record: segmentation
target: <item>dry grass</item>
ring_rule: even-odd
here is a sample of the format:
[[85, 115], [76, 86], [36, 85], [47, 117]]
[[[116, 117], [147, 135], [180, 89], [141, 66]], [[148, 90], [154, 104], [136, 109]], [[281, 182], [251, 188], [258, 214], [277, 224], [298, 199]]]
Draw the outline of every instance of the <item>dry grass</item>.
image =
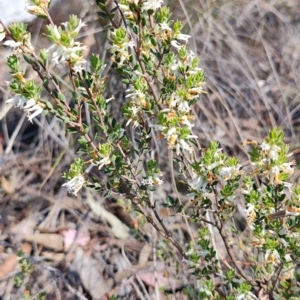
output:
[[173, 9], [180, 19], [186, 19], [186, 30], [192, 33], [193, 39], [192, 44], [201, 60], [201, 64], [206, 72], [208, 97], [203, 97], [198, 103], [195, 109], [197, 113], [201, 136], [204, 140], [215, 139], [235, 153], [241, 151], [240, 144], [246, 138], [256, 138], [265, 135], [271, 127], [278, 126], [285, 130], [293, 147], [298, 147], [299, 90], [299, 63], [300, 53], [298, 49], [300, 36], [299, 17], [300, 5], [298, 1], [266, 1], [262, 0], [250, 1], [205, 1], [199, 0], [196, 5], [194, 1], [179, 1], [180, 5]]
[[[21, 299], [21, 294], [31, 286], [32, 299], [37, 299], [39, 293], [45, 291], [50, 299], [105, 299], [106, 295], [118, 295], [118, 299], [176, 299], [186, 299], [181, 290], [189, 278], [182, 268], [176, 273], [176, 256], [172, 257], [170, 249], [150, 227], [146, 226], [139, 233], [128, 235], [129, 227], [133, 231], [133, 222], [138, 216], [127, 207], [118, 205], [118, 199], [103, 199], [101, 195], [87, 191], [81, 196], [72, 199], [61, 186], [62, 182], [61, 175], [75, 155], [71, 145], [75, 142], [64, 134], [64, 125], [48, 117], [43, 117], [35, 123], [34, 128], [27, 128], [28, 122], [14, 111], [6, 112], [3, 105], [1, 110], [2, 126], [2, 142], [0, 168], [1, 175], [0, 200], [0, 268], [8, 265], [6, 273], [0, 272], [0, 299]], [[201, 59], [201, 65], [207, 74], [207, 96], [201, 97], [194, 109], [196, 116], [196, 129], [201, 145], [206, 146], [210, 140], [218, 140], [226, 152], [246, 158], [242, 144], [244, 139], [255, 139], [265, 136], [271, 127], [278, 126], [284, 129], [292, 149], [299, 148], [300, 50], [300, 2], [296, 0], [233, 0], [181, 0], [169, 1], [174, 17], [184, 21], [186, 33], [193, 35], [191, 46]], [[86, 3], [78, 11], [90, 26], [82, 38], [91, 50], [107, 58], [105, 33], [107, 28], [100, 26], [95, 13], [96, 7]], [[173, 217], [170, 211], [160, 208], [163, 219], [183, 246], [195, 233], [195, 228], [179, 217]], [[13, 275], [21, 272], [14, 264], [14, 253], [21, 249], [27, 254], [35, 268], [33, 274], [25, 276], [23, 285], [19, 288], [13, 287]], [[112, 112], [117, 116], [119, 112], [119, 105], [124, 99], [124, 86], [112, 71], [108, 71], [109, 81], [108, 94], [115, 94], [117, 101]], [[154, 196], [162, 202], [167, 195], [177, 193], [170, 182]], [[84, 252], [75, 242], [68, 248], [64, 247], [72, 231], [79, 238], [81, 233]], [[60, 5], [53, 14], [59, 24], [67, 12]], [[38, 20], [30, 29], [36, 38], [44, 25]], [[2, 78], [8, 80], [5, 64], [3, 58], [0, 67]], [[167, 152], [160, 148], [162, 164], [169, 160]], [[6, 88], [2, 82], [1, 92], [4, 100], [10, 97]], [[69, 88], [66, 75], [60, 78], [67, 94]], [[172, 170], [165, 166], [165, 180], [172, 179]], [[165, 295], [158, 288], [163, 285], [167, 287]], [[44, 45], [45, 40], [36, 39], [38, 46]], [[34, 135], [25, 139], [23, 135], [33, 131]], [[162, 264], [163, 253], [170, 257]], [[76, 4], [67, 6], [76, 11]], [[156, 249], [162, 252], [162, 256], [157, 256]], [[6, 54], [6, 50], [0, 49], [1, 53]], [[168, 272], [170, 280], [165, 279]], [[117, 223], [115, 216], [122, 222]]]

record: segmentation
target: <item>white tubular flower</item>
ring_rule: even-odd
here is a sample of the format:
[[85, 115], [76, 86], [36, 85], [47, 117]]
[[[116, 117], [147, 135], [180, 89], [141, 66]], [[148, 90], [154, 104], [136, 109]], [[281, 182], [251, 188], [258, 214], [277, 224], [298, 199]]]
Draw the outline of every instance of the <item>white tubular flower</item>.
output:
[[177, 39], [185, 42], [186, 44], [188, 40], [188, 39], [192, 36], [184, 34], [179, 34], [177, 37]]
[[241, 294], [236, 297], [235, 299], [238, 300], [256, 300], [260, 299], [258, 298], [251, 292], [247, 292], [242, 294]]
[[135, 117], [136, 115], [137, 117], [138, 112], [141, 111], [141, 108], [136, 106], [133, 106], [129, 108], [129, 109]]
[[184, 113], [188, 113], [191, 109], [191, 108], [188, 102], [186, 101], [180, 101], [178, 105], [178, 111]]
[[171, 32], [172, 30], [166, 22], [161, 23], [159, 24], [161, 29], [161, 30], [166, 31], [167, 31]]
[[295, 160], [292, 161], [288, 163], [282, 163], [284, 164], [280, 165], [280, 168], [282, 171], [290, 176], [293, 175], [294, 171], [294, 168], [296, 164], [297, 164]]
[[171, 137], [175, 132], [176, 134], [176, 127], [171, 127], [168, 131], [166, 135], [166, 137], [167, 139]]
[[16, 95], [15, 97], [14, 95], [14, 97], [7, 100], [6, 99], [6, 103], [11, 104], [15, 107], [23, 108], [24, 103], [26, 103], [26, 98], [21, 96]]
[[175, 59], [170, 65], [170, 70], [175, 71], [177, 71], [179, 67], [180, 67], [184, 64], [180, 61], [178, 61]]
[[274, 160], [274, 161], [278, 159], [279, 155], [279, 151], [281, 150], [279, 146], [275, 145], [273, 145], [270, 150], [268, 155], [270, 159]]
[[193, 75], [198, 73], [199, 72], [203, 72], [203, 69], [198, 67], [196, 67], [196, 68], [188, 70], [188, 74]]
[[171, 128], [170, 128], [165, 136], [167, 139], [169, 149], [173, 149], [177, 140], [178, 136], [176, 133], [176, 129], [177, 128], [173, 127]]
[[165, 182], [163, 180], [159, 178], [159, 175], [155, 175], [154, 177], [153, 175], [153, 179], [154, 185], [159, 185], [159, 186], [163, 184]]
[[139, 124], [138, 119], [137, 121], [138, 112], [141, 111], [141, 107], [133, 106], [128, 109], [132, 112], [131, 118], [127, 121], [126, 126], [128, 126], [133, 120], [133, 129], [137, 127]]
[[14, 48], [16, 48], [20, 46], [21, 44], [21, 42], [16, 42], [12, 40], [7, 40], [9, 41], [5, 41], [3, 44], [3, 45], [8, 46]]
[[52, 56], [52, 60], [55, 64], [62, 63], [66, 61], [71, 61], [74, 65], [74, 70], [76, 66], [77, 67], [81, 66], [82, 64], [86, 62], [86, 61], [82, 59], [83, 58], [76, 53], [77, 52], [86, 50], [86, 46], [82, 45], [78, 43], [74, 43], [74, 45], [70, 47], [60, 46], [59, 45], [55, 51], [54, 51]]
[[261, 146], [261, 150], [264, 152], [265, 152], [269, 151], [271, 147], [270, 146], [269, 144], [264, 141], [263, 141], [260, 146]]
[[273, 166], [269, 172], [269, 179], [271, 184], [279, 184], [280, 182], [279, 178], [280, 170], [278, 166], [274, 166], [274, 168]]
[[146, 96], [144, 92], [139, 90], [136, 90], [131, 93], [126, 95], [126, 99], [127, 98], [139, 99], [138, 100], [142, 106], [144, 102], [145, 103]]
[[185, 125], [190, 129], [192, 129], [193, 126], [194, 128], [194, 124], [190, 123], [187, 115], [183, 115], [185, 116], [181, 116], [180, 119], [180, 123], [184, 124]]
[[64, 62], [66, 59], [66, 55], [65, 57], [64, 52], [66, 48], [62, 46], [58, 47], [57, 48], [53, 53], [52, 56], [52, 60], [54, 63], [55, 64], [59, 64], [59, 62]]
[[2, 41], [5, 37], [6, 34], [3, 26], [0, 24], [0, 41]]
[[129, 119], [126, 124], [126, 128], [132, 121], [133, 123], [132, 129], [133, 128], [134, 129], [138, 127], [139, 123], [137, 120]]
[[[49, 5], [49, 2], [50, 4], [51, 0], [41, 0], [37, 2], [32, 0], [25, 0], [25, 9], [28, 11], [29, 8], [34, 7], [38, 7], [40, 9], [48, 9]], [[32, 5], [35, 4], [37, 5]], [[43, 14], [45, 14], [44, 12]]]
[[234, 177], [242, 174], [242, 171], [240, 170], [241, 166], [239, 163], [238, 165], [229, 167], [221, 167], [220, 172], [219, 170], [219, 175], [225, 180], [229, 180]]
[[179, 49], [183, 46], [175, 40], [173, 40], [172, 39], [171, 44], [174, 48]]
[[247, 204], [247, 209], [245, 210], [247, 217], [247, 221], [250, 228], [252, 229], [254, 228], [253, 225], [255, 221], [256, 217], [255, 206], [252, 204]]
[[153, 10], [155, 11], [161, 7], [163, 3], [163, 0], [151, 0], [149, 1], [145, 1], [142, 6], [142, 9], [147, 11], [149, 10]]
[[194, 150], [193, 150], [192, 146], [191, 146], [183, 139], [179, 139], [177, 144], [176, 145], [176, 154], [179, 155], [180, 153], [180, 149], [188, 151], [191, 155], [192, 154]]
[[206, 192], [205, 190], [208, 183], [208, 182], [198, 175], [194, 174], [194, 178], [190, 183], [189, 181], [189, 186], [194, 190], [198, 191], [196, 192], [201, 192], [205, 193]]
[[143, 185], [154, 186], [159, 186], [163, 184], [164, 182], [163, 180], [159, 178], [159, 175], [161, 174], [156, 174], [152, 176], [148, 176], [148, 177], [143, 179], [142, 182]]
[[204, 285], [200, 287], [199, 290], [201, 292], [206, 294], [206, 297], [210, 297], [212, 294], [210, 290], [205, 286]]
[[148, 181], [149, 183], [148, 178], [145, 178], [141, 181], [142, 185], [148, 185]]
[[[115, 57], [119, 58], [118, 67], [122, 67], [125, 61], [126, 61], [130, 58], [131, 54], [129, 53], [128, 48], [133, 48], [135, 45], [134, 41], [126, 41], [121, 44], [122, 45], [118, 44], [119, 45], [113, 44], [109, 47], [114, 55], [111, 59], [116, 62], [116, 58]], [[114, 32], [111, 34], [115, 34]]]
[[31, 5], [30, 1], [25, 1], [25, 10], [30, 14], [38, 16], [47, 16], [44, 10], [40, 7], [36, 5]]
[[113, 96], [105, 100], [106, 102], [107, 103], [108, 103], [113, 100], [115, 100], [115, 97]]
[[78, 191], [81, 189], [85, 182], [85, 178], [80, 174], [74, 177], [74, 178], [62, 185], [62, 186], [66, 186], [68, 188], [68, 192], [73, 194], [77, 196]]
[[220, 165], [220, 161], [216, 161], [210, 164], [206, 165], [206, 169], [210, 171], [216, 168], [216, 167]]
[[280, 256], [277, 250], [276, 249], [272, 250], [268, 249], [266, 252], [265, 257], [265, 262], [268, 263], [273, 264], [271, 265], [276, 265], [280, 263]]
[[33, 118], [42, 113], [43, 109], [34, 99], [31, 99], [27, 101], [25, 106], [23, 108], [26, 114], [27, 114], [28, 120], [32, 123]]
[[300, 214], [300, 209], [298, 208], [293, 207], [289, 206], [286, 208], [286, 215], [293, 216], [299, 216]]
[[79, 60], [74, 64], [73, 68], [74, 72], [79, 73], [84, 69], [82, 66], [82, 64], [86, 63], [86, 60]]
[[195, 95], [203, 93], [204, 90], [202, 86], [198, 87], [195, 87], [188, 90], [189, 93]]
[[108, 156], [107, 156], [103, 158], [98, 162], [97, 161], [97, 165], [99, 170], [103, 168], [102, 167], [111, 163], [110, 157]]

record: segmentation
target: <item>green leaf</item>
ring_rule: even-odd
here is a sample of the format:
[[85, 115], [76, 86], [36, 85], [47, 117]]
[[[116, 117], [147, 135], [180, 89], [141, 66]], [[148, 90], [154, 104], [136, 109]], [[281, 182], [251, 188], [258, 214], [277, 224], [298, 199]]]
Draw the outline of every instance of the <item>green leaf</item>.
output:
[[84, 129], [84, 133], [87, 134], [89, 131], [89, 126], [87, 124], [83, 124]]
[[104, 3], [99, 2], [97, 3], [99, 8], [103, 11], [106, 11], [106, 7]]
[[57, 96], [57, 97], [59, 100], [64, 102], [65, 101], [65, 97], [62, 93], [58, 93]]
[[48, 109], [50, 110], [54, 109], [53, 108], [52, 104], [48, 101], [45, 102], [47, 103], [45, 103]]
[[57, 77], [56, 79], [56, 76], [53, 76], [52, 78], [57, 86], [58, 84], [59, 86], [59, 81]]
[[108, 19], [111, 20], [115, 17], [115, 14], [113, 13], [108, 15]]
[[[68, 130], [67, 131], [70, 133], [77, 133], [78, 131], [76, 128], [70, 127], [66, 129]], [[69, 123], [67, 122], [66, 122], [64, 123]]]
[[41, 67], [39, 63], [35, 61], [31, 61], [33, 62], [31, 63], [33, 67], [34, 70], [36, 71], [40, 71], [41, 69]]
[[132, 28], [134, 33], [137, 35], [139, 34], [139, 29], [138, 25], [134, 25]]
[[43, 84], [44, 86], [48, 86], [49, 84], [49, 78], [47, 77], [46, 76], [43, 80]]
[[151, 43], [153, 46], [157, 46], [157, 42], [155, 38], [151, 37], [150, 38]]
[[72, 95], [75, 101], [76, 100], [78, 99], [80, 95], [77, 91], [74, 91], [73, 90]]
[[98, 54], [92, 54], [91, 59], [90, 57], [91, 67], [92, 72], [98, 73], [101, 69], [102, 65], [102, 62]]
[[106, 19], [108, 16], [106, 13], [102, 12], [97, 12], [97, 13], [101, 18]]
[[24, 54], [23, 53], [23, 57], [25, 61], [29, 64], [32, 64], [33, 62], [33, 61], [30, 55]]

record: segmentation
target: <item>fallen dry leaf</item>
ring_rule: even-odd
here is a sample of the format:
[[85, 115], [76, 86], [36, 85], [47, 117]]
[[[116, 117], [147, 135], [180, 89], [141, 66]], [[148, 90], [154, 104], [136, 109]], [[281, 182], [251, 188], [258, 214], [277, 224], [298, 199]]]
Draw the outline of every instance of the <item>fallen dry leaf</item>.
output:
[[100, 299], [107, 293], [108, 293], [111, 288], [104, 279], [102, 275], [99, 272], [97, 266], [99, 262], [85, 254], [82, 248], [78, 247], [76, 251], [75, 258], [71, 265], [70, 270], [77, 273], [81, 280], [82, 284], [86, 291], [88, 291], [92, 298], [96, 300]]
[[92, 194], [87, 187], [86, 191], [87, 195], [87, 202], [90, 208], [96, 216], [100, 217], [106, 221], [111, 225], [111, 229], [115, 237], [121, 239], [127, 239], [129, 236], [129, 227], [128, 227], [123, 223], [115, 216], [111, 213], [106, 210], [99, 202], [94, 199]]
[[1, 183], [1, 186], [4, 192], [8, 194], [12, 194], [15, 190], [15, 185], [13, 184], [9, 181], [3, 176], [2, 175], [0, 179]]
[[139, 257], [139, 264], [143, 265], [144, 264], [149, 261], [149, 257], [153, 251], [153, 247], [152, 247], [147, 243], [146, 242], [140, 252]]
[[8, 274], [15, 270], [16, 267], [18, 263], [18, 256], [14, 254], [11, 254], [4, 262], [1, 266], [0, 264], [0, 280], [4, 279]]
[[21, 249], [25, 255], [29, 255], [31, 253], [32, 249], [32, 245], [30, 243], [26, 242], [25, 242], [21, 244]]
[[39, 218], [38, 214], [34, 214], [36, 215], [32, 215], [15, 225], [11, 228], [11, 233], [15, 235], [15, 240], [16, 242], [20, 242], [24, 237], [24, 235], [28, 233], [32, 233], [38, 222], [38, 218]]
[[64, 246], [64, 250], [67, 251], [68, 251], [74, 242], [79, 245], [84, 246], [90, 241], [90, 237], [89, 233], [85, 230], [81, 230], [78, 232], [77, 230], [73, 229], [67, 229], [69, 230], [64, 230], [60, 233], [63, 235]]
[[63, 237], [59, 234], [53, 234], [35, 233], [25, 233], [23, 239], [27, 241], [36, 243], [45, 247], [50, 248], [56, 251], [62, 251], [63, 249]]
[[[51, 251], [53, 252], [47, 251], [43, 251], [42, 253], [41, 251], [41, 256], [49, 260], [51, 260], [55, 262], [60, 262], [64, 260], [65, 256], [65, 254], [63, 253], [58, 253]], [[71, 256], [71, 260], [73, 259]]]
[[175, 276], [175, 272], [173, 276], [170, 272], [173, 268], [166, 268], [163, 262], [157, 262], [156, 267], [156, 273], [153, 265], [144, 270], [139, 271], [137, 274], [143, 282], [149, 286], [155, 287], [156, 283], [157, 284], [159, 288], [163, 288], [166, 290], [174, 290], [178, 289], [183, 286], [182, 285], [182, 280], [176, 279]]

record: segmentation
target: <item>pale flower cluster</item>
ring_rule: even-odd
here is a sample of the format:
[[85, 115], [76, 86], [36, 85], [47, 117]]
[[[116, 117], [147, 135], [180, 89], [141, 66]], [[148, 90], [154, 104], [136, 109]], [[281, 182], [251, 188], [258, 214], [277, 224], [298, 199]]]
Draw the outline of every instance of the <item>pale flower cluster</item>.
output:
[[43, 112], [43, 108], [40, 104], [33, 99], [31, 99], [27, 101], [25, 106], [23, 107], [24, 111], [25, 112], [27, 116], [29, 121], [32, 123], [33, 118], [37, 116]]
[[50, 0], [43, 0], [35, 1], [25, 0], [25, 8], [27, 12], [33, 15], [40, 16], [47, 16], [47, 13], [50, 2]]
[[68, 189], [68, 191], [76, 196], [77, 196], [78, 191], [81, 189], [86, 181], [83, 175], [79, 174], [78, 174], [70, 180], [62, 185], [62, 186], [66, 186]]
[[144, 1], [142, 5], [142, 9], [146, 11], [151, 10], [155, 11], [161, 7], [164, 2], [163, 0], [152, 0], [148, 1]]
[[[83, 68], [82, 65], [87, 62], [83, 58], [82, 53], [87, 47], [78, 42], [73, 38], [70, 39], [68, 45], [61, 42], [63, 32], [55, 25], [48, 25], [48, 30], [50, 33], [55, 44], [48, 49], [48, 51], [54, 48], [55, 49], [52, 55], [52, 61], [56, 64], [67, 62], [72, 67], [75, 72], [81, 72]], [[69, 37], [76, 37], [83, 26], [87, 26], [80, 18], [78, 24], [75, 29], [70, 30], [68, 26], [69, 22], [62, 23]]]
[[111, 162], [109, 155], [105, 156], [96, 163], [97, 166], [99, 170], [103, 168], [105, 165], [109, 165]]
[[148, 186], [159, 186], [163, 184], [163, 180], [158, 177], [162, 174], [156, 174], [152, 176], [149, 176], [145, 178], [142, 180], [142, 184]]
[[256, 300], [260, 299], [256, 297], [253, 293], [249, 291], [250, 292], [242, 293], [235, 298], [235, 300]]
[[[109, 46], [110, 50], [115, 56], [116, 57], [112, 56], [111, 59], [112, 61], [117, 63], [118, 67], [122, 67], [124, 64], [124, 63], [128, 61], [131, 56], [129, 49], [131, 49], [136, 46], [135, 45], [134, 41], [130, 41], [127, 37], [120, 43], [114, 43], [113, 41], [112, 45]], [[117, 30], [116, 30], [112, 32], [111, 31], [112, 38], [117, 38]], [[115, 59], [117, 58], [118, 60]]]
[[[188, 182], [190, 188], [198, 193], [201, 193], [204, 197], [208, 195], [208, 191], [206, 189], [208, 182], [204, 175], [202, 176], [193, 172], [193, 178], [192, 180]], [[189, 195], [193, 196], [196, 194], [192, 193]]]
[[17, 95], [7, 100], [6, 103], [14, 105], [14, 107], [19, 107], [17, 108], [23, 109], [27, 116], [29, 121], [32, 123], [33, 119], [34, 118], [43, 112], [43, 107], [34, 99], [33, 98], [29, 99], [29, 100], [22, 96]]
[[222, 179], [225, 180], [230, 180], [230, 179], [243, 174], [243, 172], [244, 171], [240, 170], [241, 166], [242, 165], [238, 164], [234, 166], [224, 166], [220, 168], [219, 172], [218, 172]]
[[258, 168], [264, 176], [266, 176], [269, 180], [271, 185], [278, 185], [282, 184], [291, 190], [292, 184], [287, 182], [282, 181], [281, 177], [281, 173], [289, 174], [287, 175], [291, 176], [294, 172], [294, 168], [297, 162], [293, 161], [284, 163], [280, 163], [277, 161], [279, 158], [281, 150], [281, 147], [275, 145], [271, 145], [264, 140], [260, 145], [260, 150], [263, 155], [263, 157], [260, 161], [252, 162], [252, 165]]
[[[20, 46], [21, 44], [21, 42], [17, 42], [13, 40], [8, 40], [4, 42], [3, 45], [13, 48], [16, 48]], [[5, 36], [6, 38], [6, 33], [4, 28], [2, 24], [0, 24], [0, 41], [4, 40]]]
[[247, 205], [247, 209], [245, 209], [247, 220], [248, 225], [250, 229], [254, 229], [254, 225], [253, 225], [256, 219], [256, 217], [255, 206], [253, 204], [249, 203]]
[[272, 250], [268, 249], [265, 254], [265, 263], [267, 263], [273, 265], [277, 265], [279, 264], [281, 260], [280, 261], [280, 256], [277, 250], [275, 249]]

